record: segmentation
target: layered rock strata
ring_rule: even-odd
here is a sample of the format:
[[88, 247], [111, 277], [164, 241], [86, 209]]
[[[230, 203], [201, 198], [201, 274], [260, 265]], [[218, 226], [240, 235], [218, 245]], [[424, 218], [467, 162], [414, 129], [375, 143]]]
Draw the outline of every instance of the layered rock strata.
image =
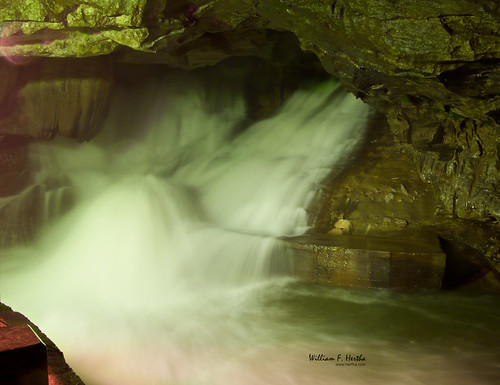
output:
[[[297, 61], [287, 58], [288, 52], [296, 56], [297, 47], [316, 56], [325, 70], [341, 80], [346, 89], [386, 114], [394, 144], [390, 151], [401, 151], [408, 157], [412, 170], [427, 187], [418, 192], [422, 194], [434, 194], [439, 210], [432, 214], [445, 230], [447, 221], [459, 227], [452, 236], [460, 238], [477, 228], [487, 228], [480, 247], [487, 250], [491, 259], [498, 262], [498, 222], [500, 218], [500, 36], [500, 5], [494, 0], [399, 1], [329, 0], [309, 1], [257, 0], [165, 1], [161, 0], [49, 1], [33, 0], [18, 3], [4, 0], [0, 4], [1, 37], [0, 52], [14, 67], [2, 64], [1, 74], [2, 121], [0, 135], [14, 134], [37, 138], [49, 138], [58, 133], [86, 141], [98, 131], [98, 120], [84, 112], [104, 105], [106, 82], [101, 68], [84, 81], [70, 77], [56, 84], [40, 80], [36, 86], [17, 87], [12, 80], [41, 57], [62, 58], [78, 58], [111, 55], [115, 61], [158, 63], [189, 69], [213, 64], [232, 56], [253, 56], [267, 63], [258, 71], [278, 83], [293, 76]], [[250, 113], [259, 118], [267, 116], [276, 110], [293, 85], [268, 84], [268, 91], [252, 93], [267, 96], [250, 105]], [[406, 194], [402, 188], [379, 184], [373, 187], [385, 192], [384, 199]], [[16, 100], [25, 100], [26, 124], [13, 118]], [[79, 118], [69, 112], [76, 104], [83, 106]], [[13, 88], [19, 91], [19, 98], [5, 98]], [[63, 94], [71, 95], [66, 102], [52, 103]], [[48, 106], [34, 100], [47, 97]], [[43, 122], [30, 118], [31, 114], [38, 114]], [[399, 216], [405, 222], [412, 211]], [[41, 71], [42, 79], [51, 74]]]
[[68, 207], [71, 200], [69, 183], [63, 176], [55, 178], [40, 170], [44, 167], [37, 152], [29, 151], [30, 145], [38, 141], [50, 140], [57, 135], [69, 137], [79, 142], [89, 140], [97, 134], [102, 127], [107, 111], [109, 98], [112, 87], [112, 66], [108, 57], [77, 59], [31, 58], [29, 63], [17, 66], [10, 62], [0, 61], [0, 75], [1, 81], [0, 96], [0, 217], [2, 225], [0, 229], [0, 245], [4, 246], [32, 240], [49, 217], [54, 215], [55, 206]]

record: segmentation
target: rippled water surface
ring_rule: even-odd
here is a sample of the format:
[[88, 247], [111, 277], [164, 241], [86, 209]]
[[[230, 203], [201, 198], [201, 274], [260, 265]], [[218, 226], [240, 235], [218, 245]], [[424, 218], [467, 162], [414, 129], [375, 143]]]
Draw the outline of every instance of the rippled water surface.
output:
[[492, 384], [498, 380], [500, 358], [499, 341], [500, 301], [494, 295], [451, 292], [402, 294], [380, 290], [350, 290], [307, 286], [285, 277], [277, 278], [268, 274], [274, 257], [288, 255], [278, 237], [301, 234], [308, 230], [307, 211], [323, 178], [335, 169], [341, 170], [363, 135], [368, 109], [351, 95], [344, 95], [334, 81], [303, 87], [290, 98], [276, 117], [258, 122], [241, 131], [246, 109], [235, 78], [199, 78], [175, 74], [149, 82], [120, 85], [104, 132], [91, 143], [77, 145], [61, 140], [32, 148], [45, 166], [42, 172], [66, 175], [71, 181], [77, 203], [71, 211], [46, 229], [36, 246], [2, 251], [0, 290], [3, 301], [29, 317], [64, 351], [67, 361], [89, 385], [320, 384]]

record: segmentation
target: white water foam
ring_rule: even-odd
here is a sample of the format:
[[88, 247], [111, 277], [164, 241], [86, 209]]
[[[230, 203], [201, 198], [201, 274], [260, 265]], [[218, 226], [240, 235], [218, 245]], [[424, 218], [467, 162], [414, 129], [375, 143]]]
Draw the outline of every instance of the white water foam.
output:
[[344, 161], [361, 137], [368, 108], [351, 95], [344, 95], [333, 81], [298, 91], [289, 99], [277, 116], [254, 124], [234, 138], [234, 129], [244, 118], [244, 102], [236, 87], [203, 87], [196, 82], [170, 76], [147, 84], [124, 87], [117, 93], [104, 133], [93, 142], [76, 145], [61, 140], [40, 147], [74, 183], [78, 203], [72, 211], [45, 233], [37, 246], [16, 257], [3, 256], [0, 287], [3, 301], [29, 316], [62, 348], [71, 365], [92, 384], [200, 384], [233, 381], [226, 375], [244, 362], [244, 356], [231, 365], [232, 356], [244, 346], [243, 355], [252, 354], [252, 326], [258, 314], [250, 314], [246, 324], [240, 313], [251, 308], [255, 293], [268, 284], [271, 255], [278, 252], [281, 245], [275, 237], [302, 234], [308, 229], [307, 210], [322, 179], [335, 167]]

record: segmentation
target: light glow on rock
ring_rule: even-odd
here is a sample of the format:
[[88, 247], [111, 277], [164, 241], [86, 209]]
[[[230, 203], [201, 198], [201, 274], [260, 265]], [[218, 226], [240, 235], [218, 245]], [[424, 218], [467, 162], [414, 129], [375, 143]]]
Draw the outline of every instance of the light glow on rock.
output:
[[[445, 346], [462, 339], [462, 325], [455, 325], [459, 338], [448, 331], [454, 309], [464, 310], [482, 301], [487, 304], [494, 300], [485, 297], [473, 303], [463, 298], [413, 297], [379, 291], [326, 290], [297, 285], [292, 279], [269, 276], [272, 257], [286, 252], [276, 237], [302, 234], [308, 229], [307, 210], [323, 179], [334, 168], [341, 168], [362, 136], [368, 109], [351, 95], [341, 94], [334, 81], [295, 92], [277, 116], [257, 123], [235, 137], [233, 130], [244, 117], [244, 103], [238, 88], [217, 78], [203, 88], [196, 78], [180, 78], [175, 74], [160, 81], [124, 86], [116, 95], [106, 129], [93, 142], [77, 145], [61, 140], [38, 147], [59, 169], [71, 178], [79, 201], [73, 210], [45, 232], [36, 247], [3, 251], [0, 267], [2, 300], [33, 320], [63, 351], [68, 362], [88, 385], [293, 384], [429, 384], [489, 383], [499, 357], [487, 346], [488, 360], [478, 352], [488, 341], [477, 328], [468, 350], [456, 347], [447, 355]], [[310, 361], [309, 354], [340, 357], [364, 355], [367, 365], [338, 366], [334, 361]], [[478, 376], [463, 363], [482, 369]], [[484, 324], [486, 332], [495, 315], [491, 305], [491, 319]]]

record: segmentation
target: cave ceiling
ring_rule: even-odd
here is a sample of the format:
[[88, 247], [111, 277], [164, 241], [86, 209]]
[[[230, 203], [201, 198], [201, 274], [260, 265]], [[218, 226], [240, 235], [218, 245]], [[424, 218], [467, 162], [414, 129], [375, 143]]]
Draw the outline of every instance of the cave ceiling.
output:
[[166, 63], [174, 67], [191, 68], [214, 64], [230, 56], [266, 56], [274, 35], [269, 31], [285, 31], [293, 33], [298, 39], [302, 50], [314, 53], [327, 71], [341, 79], [348, 89], [369, 102], [376, 104], [408, 104], [408, 95], [420, 98], [419, 102], [438, 101], [456, 114], [485, 121], [498, 120], [498, 101], [500, 70], [499, 6], [496, 1], [476, 0], [415, 1], [381, 0], [376, 1], [358, 0], [293, 0], [218, 0], [212, 1], [108, 0], [90, 1], [36, 0], [17, 2], [2, 0], [0, 4], [1, 38], [0, 53], [14, 63], [28, 57], [90, 57], [110, 54], [121, 55], [124, 60]]
[[[447, 214], [466, 220], [498, 222], [500, 214], [500, 6], [497, 0], [289, 0], [201, 0], [185, 1], [137, 0], [32, 0], [20, 1], [0, 0], [0, 54], [5, 58], [0, 65], [0, 98], [5, 102], [13, 85], [16, 71], [21, 72], [36, 58], [57, 58], [62, 61], [86, 58], [76, 68], [91, 68], [89, 78], [70, 86], [72, 70], [63, 70], [69, 79], [63, 87], [80, 87], [96, 97], [86, 108], [91, 110], [104, 105], [110, 86], [107, 77], [109, 64], [92, 64], [92, 58], [104, 63], [103, 56], [120, 62], [161, 63], [176, 68], [191, 69], [215, 64], [227, 58], [237, 56], [257, 57], [284, 67], [297, 59], [297, 50], [316, 57], [327, 72], [340, 79], [344, 88], [385, 114], [398, 149], [411, 153], [421, 180], [433, 186]], [[0, 136], [8, 134], [9, 127], [18, 127], [16, 134], [48, 139], [58, 132], [81, 141], [90, 139], [97, 131], [89, 122], [99, 122], [99, 117], [90, 116], [84, 121], [82, 111], [76, 111], [79, 121], [61, 116], [69, 122], [67, 129], [57, 121], [49, 131], [34, 122], [28, 129], [15, 119], [5, 120], [6, 112], [0, 111]], [[37, 74], [25, 75], [15, 94], [29, 100], [62, 87], [43, 83], [52, 70], [42, 68]], [[42, 88], [24, 87], [35, 76], [44, 84]], [[67, 110], [81, 99], [69, 99]], [[35, 113], [40, 106], [30, 106]]]

